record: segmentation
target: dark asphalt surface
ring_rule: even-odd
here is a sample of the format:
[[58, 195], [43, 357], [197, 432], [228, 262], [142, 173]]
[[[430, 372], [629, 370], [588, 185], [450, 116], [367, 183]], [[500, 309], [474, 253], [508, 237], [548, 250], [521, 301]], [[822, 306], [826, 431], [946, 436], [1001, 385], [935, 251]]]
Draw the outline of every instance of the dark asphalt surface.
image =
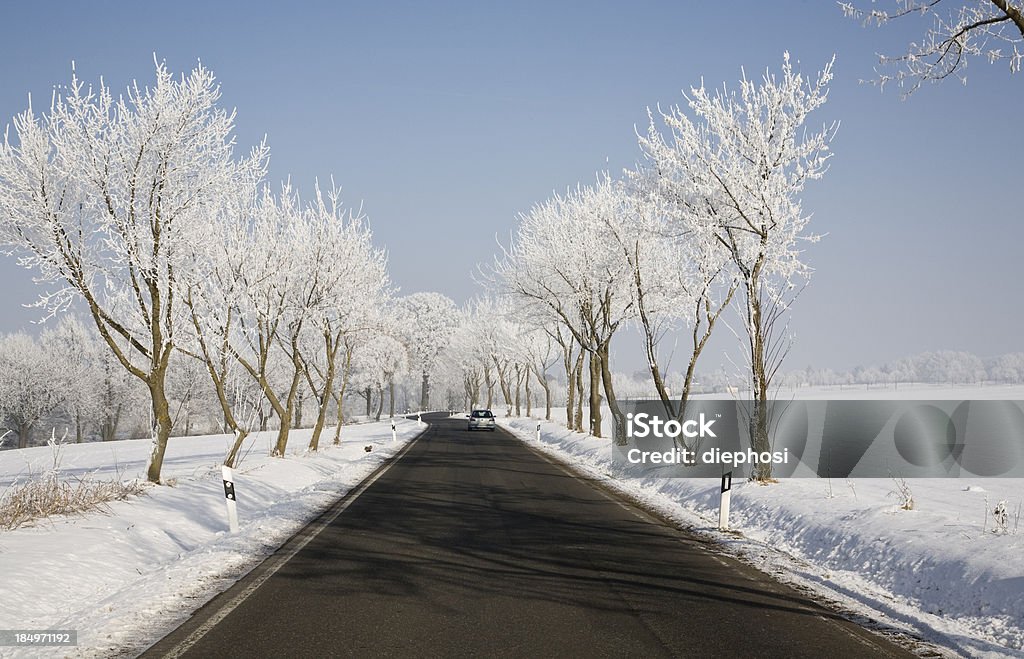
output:
[[[463, 420], [437, 417], [411, 448], [327, 526], [275, 572], [239, 604], [237, 594], [259, 580], [261, 567], [202, 609], [191, 620], [148, 651], [148, 656], [225, 657], [448, 657], [658, 657], [662, 656], [825, 657], [914, 656], [739, 562], [710, 552], [701, 542], [652, 518], [546, 461], [503, 431], [469, 433]], [[222, 619], [197, 640], [195, 632], [211, 614]], [[189, 637], [194, 642], [181, 654], [179, 644]]]

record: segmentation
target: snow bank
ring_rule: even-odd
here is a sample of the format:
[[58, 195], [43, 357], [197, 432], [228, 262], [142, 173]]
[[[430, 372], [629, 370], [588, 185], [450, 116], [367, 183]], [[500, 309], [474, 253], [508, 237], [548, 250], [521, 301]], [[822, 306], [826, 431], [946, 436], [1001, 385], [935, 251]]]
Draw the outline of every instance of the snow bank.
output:
[[[541, 442], [536, 442], [536, 419], [499, 418], [500, 422], [528, 442], [678, 523], [713, 537], [731, 552], [782, 579], [810, 589], [848, 611], [906, 631], [967, 656], [1022, 656], [1024, 639], [1024, 527], [1015, 534], [1013, 514], [1024, 497], [1024, 482], [1017, 479], [921, 479], [908, 481], [916, 502], [915, 510], [900, 510], [894, 495], [896, 484], [890, 479], [827, 480], [823, 479], [791, 479], [767, 486], [744, 482], [733, 482], [731, 526], [740, 533], [717, 532], [719, 480], [650, 477], [632, 480], [618, 475], [612, 463], [609, 441], [569, 431], [557, 423], [541, 422]], [[991, 511], [999, 500], [1006, 500], [1011, 513], [1008, 534], [995, 534]], [[564, 419], [564, 410], [554, 410], [552, 418]]]
[[[234, 478], [241, 530], [235, 535], [228, 532], [220, 465], [231, 438], [223, 435], [170, 439], [162, 475], [172, 486], [149, 487], [147, 495], [109, 505], [107, 513], [42, 520], [33, 527], [0, 533], [0, 629], [77, 629], [79, 648], [0, 648], [0, 656], [103, 656], [140, 650], [172, 629], [200, 605], [245, 574], [338, 497], [350, 490], [424, 428], [414, 421], [398, 420], [398, 440], [393, 441], [389, 422], [343, 427], [342, 446], [331, 446], [328, 431], [317, 454], [305, 454], [311, 430], [292, 431], [286, 458], [268, 458], [276, 432], [257, 433], [249, 440]], [[143, 477], [150, 446], [149, 439], [65, 446], [60, 471], [67, 476], [90, 474], [103, 479], [119, 472], [126, 478]], [[38, 472], [52, 467], [52, 450], [45, 447], [0, 452], [0, 490], [31, 471]]]

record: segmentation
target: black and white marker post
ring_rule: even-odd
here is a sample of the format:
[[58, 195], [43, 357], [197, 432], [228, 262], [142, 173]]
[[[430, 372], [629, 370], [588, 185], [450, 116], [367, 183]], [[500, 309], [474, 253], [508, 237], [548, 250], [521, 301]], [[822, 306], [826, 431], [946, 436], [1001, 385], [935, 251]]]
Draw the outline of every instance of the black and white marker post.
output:
[[392, 436], [393, 442], [397, 441], [397, 437], [396, 424], [394, 419], [391, 420], [391, 424]]
[[721, 483], [721, 496], [720, 503], [719, 526], [720, 530], [729, 530], [729, 519], [731, 492], [732, 471], [723, 473]]
[[541, 424], [542, 423], [538, 422], [536, 428], [536, 438], [538, 442], [541, 440]]
[[233, 476], [233, 470], [226, 465], [222, 465], [222, 472], [229, 524], [230, 531], [234, 533], [238, 531], [238, 524], [237, 507]]

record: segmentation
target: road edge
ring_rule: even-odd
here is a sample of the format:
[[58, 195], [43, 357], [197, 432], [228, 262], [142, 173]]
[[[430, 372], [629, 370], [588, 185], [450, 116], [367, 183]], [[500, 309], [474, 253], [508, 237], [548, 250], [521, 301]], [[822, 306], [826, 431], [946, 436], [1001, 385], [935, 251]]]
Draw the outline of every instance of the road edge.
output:
[[585, 483], [620, 505], [628, 505], [637, 513], [669, 527], [686, 536], [689, 540], [710, 552], [731, 558], [783, 585], [797, 590], [811, 600], [871, 634], [876, 635], [910, 652], [923, 657], [939, 657], [952, 659], [960, 656], [948, 648], [901, 628], [848, 608], [841, 602], [830, 598], [825, 594], [795, 581], [782, 580], [740, 554], [735, 553], [705, 529], [687, 526], [647, 504], [643, 499], [619, 484], [613, 477], [590, 474], [554, 452], [543, 449], [532, 436], [506, 424], [499, 423], [499, 427], [536, 455], [573, 478]]
[[217, 624], [239, 606], [254, 592], [336, 519], [374, 483], [407, 453], [431, 429], [429, 423], [394, 455], [384, 461], [359, 483], [346, 492], [290, 537], [277, 549], [254, 566], [226, 589], [218, 593], [194, 611], [176, 627], [134, 655], [138, 657], [160, 657], [164, 659], [175, 659], [181, 656], [200, 640]]

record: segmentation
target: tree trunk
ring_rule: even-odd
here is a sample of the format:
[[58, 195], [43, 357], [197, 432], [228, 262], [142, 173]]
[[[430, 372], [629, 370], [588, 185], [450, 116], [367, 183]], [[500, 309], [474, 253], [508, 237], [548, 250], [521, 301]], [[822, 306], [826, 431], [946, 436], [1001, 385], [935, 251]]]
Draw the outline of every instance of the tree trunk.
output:
[[384, 397], [383, 387], [378, 386], [378, 403], [374, 417], [374, 421], [379, 421], [381, 417], [383, 409]]
[[388, 384], [389, 390], [389, 418], [394, 418], [395, 412], [395, 387], [394, 380], [393, 376], [390, 375]]
[[429, 374], [425, 369], [422, 373], [421, 390], [420, 411], [427, 411], [429, 407], [429, 395], [430, 391]]
[[317, 418], [315, 422], [308, 447], [311, 452], [317, 452], [319, 445], [319, 441], [326, 422], [327, 411], [330, 401], [330, 393], [325, 393], [322, 398], [322, 402], [318, 406], [318, 411]]
[[542, 377], [543, 373], [535, 373], [539, 382], [543, 389], [545, 397], [545, 420], [551, 421], [551, 389], [550, 384], [545, 377]]
[[232, 446], [226, 456], [223, 464], [228, 467], [235, 468], [238, 454], [243, 443], [249, 434], [248, 430], [239, 427], [234, 430], [235, 437]]
[[325, 348], [327, 359], [327, 370], [324, 378], [323, 389], [319, 392], [314, 391], [318, 398], [318, 412], [308, 448], [313, 452], [318, 450], [320, 437], [326, 422], [327, 411], [331, 400], [335, 374], [335, 364], [338, 342], [332, 340], [330, 334], [325, 334]]
[[352, 350], [346, 345], [341, 382], [337, 395], [335, 397], [337, 408], [337, 424], [335, 430], [334, 445], [340, 445], [341, 432], [344, 421], [343, 402], [348, 382], [351, 364]]
[[493, 403], [494, 384], [492, 372], [491, 372], [490, 368], [485, 368], [484, 371], [485, 382], [487, 390], [487, 394], [486, 409], [492, 409]]
[[104, 415], [101, 430], [101, 440], [105, 442], [108, 441], [114, 441], [116, 438], [116, 434], [122, 409], [122, 405], [118, 405], [112, 412], [108, 410]]
[[149, 384], [154, 422], [155, 423], [153, 443], [147, 474], [147, 481], [154, 483], [159, 483], [162, 466], [168, 440], [171, 434], [172, 420], [169, 411], [169, 403], [166, 396], [165, 384], [166, 366], [162, 368], [156, 368], [151, 375]]
[[[769, 382], [766, 366], [766, 338], [760, 297], [757, 293], [758, 279], [755, 273], [747, 282], [747, 294], [751, 348], [751, 358], [753, 399], [754, 405], [751, 416], [751, 447], [756, 452], [770, 452], [768, 409]], [[772, 478], [772, 464], [768, 462], [756, 465], [751, 472], [751, 479], [764, 482]]]
[[526, 405], [526, 413], [527, 417], [531, 417], [532, 413], [530, 383], [530, 371], [529, 367], [524, 367], [524, 382]]
[[600, 347], [598, 352], [601, 368], [601, 374], [607, 401], [614, 420], [613, 437], [616, 444], [623, 445], [626, 443], [625, 430], [625, 418], [617, 402], [614, 392], [612, 376], [610, 365], [609, 343], [607, 342]]
[[498, 381], [505, 402], [506, 410], [506, 416], [511, 416], [512, 408], [512, 396], [510, 388], [510, 384], [506, 376], [507, 366], [503, 369], [497, 359], [495, 359], [496, 365], [498, 372]]
[[17, 423], [18, 443], [18, 449], [27, 448], [31, 439], [32, 423]]
[[521, 417], [521, 396], [522, 382], [521, 367], [518, 363], [514, 365], [515, 379], [514, 409], [515, 417]]
[[573, 373], [571, 343], [569, 348], [563, 347], [563, 366], [566, 376], [567, 389], [566, 394], [566, 427], [571, 430], [574, 429], [574, 413], [575, 391]]
[[84, 429], [80, 411], [75, 411], [76, 433], [76, 443], [82, 443], [83, 441]]
[[582, 412], [584, 397], [583, 372], [585, 352], [581, 349], [577, 356], [576, 363], [574, 369], [574, 377], [576, 392], [576, 408], [574, 416], [574, 429], [581, 432], [584, 430], [583, 421], [583, 412]]
[[365, 409], [365, 415], [368, 421], [371, 416], [372, 398], [372, 387], [368, 385], [364, 390], [362, 394], [365, 399], [366, 404]]
[[281, 457], [285, 455], [295, 404], [296, 397], [300, 382], [303, 375], [301, 365], [298, 360], [296, 351], [293, 358], [293, 378], [286, 399], [285, 404], [281, 406], [279, 400], [275, 406], [274, 400], [270, 400], [280, 418], [278, 435], [272, 455], [276, 457]]
[[336, 423], [333, 441], [333, 445], [340, 445], [341, 430], [344, 423], [343, 408], [343, 394], [332, 393], [332, 398], [334, 399], [336, 406]]
[[591, 352], [590, 355], [590, 425], [590, 434], [595, 437], [602, 437], [601, 395], [600, 391], [601, 387], [601, 368], [600, 359], [596, 352]]

